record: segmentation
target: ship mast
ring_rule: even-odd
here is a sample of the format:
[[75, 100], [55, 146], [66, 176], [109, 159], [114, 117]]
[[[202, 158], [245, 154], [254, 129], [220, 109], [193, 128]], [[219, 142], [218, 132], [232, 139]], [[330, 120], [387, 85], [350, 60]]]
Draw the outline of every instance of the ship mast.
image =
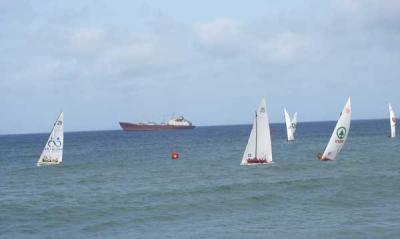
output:
[[255, 157], [257, 160], [257, 145], [258, 137], [257, 130], [258, 132], [257, 127], [258, 127], [257, 122], [257, 110], [255, 113], [255, 127], [256, 135], [255, 139], [256, 137], [255, 142]]

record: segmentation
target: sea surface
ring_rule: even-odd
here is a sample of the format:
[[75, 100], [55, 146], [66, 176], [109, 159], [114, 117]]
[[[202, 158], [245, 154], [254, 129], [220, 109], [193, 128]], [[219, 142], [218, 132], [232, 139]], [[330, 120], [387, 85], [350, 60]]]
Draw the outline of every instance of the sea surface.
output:
[[[271, 124], [274, 164], [259, 166], [239, 166], [250, 132], [251, 125], [231, 126], [199, 127], [193, 130], [184, 130], [157, 132], [138, 132], [106, 131], [65, 133], [64, 162], [62, 166], [36, 167], [36, 163], [49, 134], [11, 135], [0, 135], [0, 238], [236, 238], [400, 238], [400, 138], [388, 139], [389, 120], [352, 121], [348, 140], [335, 162], [320, 162], [315, 159], [316, 153], [324, 150], [336, 122], [319, 122], [299, 123], [294, 143], [287, 143], [284, 124]], [[170, 152], [175, 149], [181, 154], [181, 158], [175, 161], [170, 159]]]

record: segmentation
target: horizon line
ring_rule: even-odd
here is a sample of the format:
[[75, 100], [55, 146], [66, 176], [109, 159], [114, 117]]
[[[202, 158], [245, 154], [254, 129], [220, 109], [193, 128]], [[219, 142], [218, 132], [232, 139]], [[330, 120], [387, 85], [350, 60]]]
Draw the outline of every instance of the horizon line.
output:
[[[122, 129], [118, 128], [116, 129], [100, 129], [84, 130], [80, 130], [64, 131], [64, 133], [80, 133], [91, 132], [112, 131], [123, 131]], [[250, 125], [253, 123], [238, 123], [236, 124], [229, 124], [201, 125], [195, 125], [196, 128], [205, 127], [213, 127], [234, 126], [239, 126]], [[20, 133], [16, 133], [0, 134], [0, 136], [6, 136], [25, 135], [44, 134], [48, 134], [50, 131], [46, 132], [36, 132]], [[324, 120], [320, 121], [314, 120], [311, 120], [307, 121], [300, 121], [297, 123], [309, 123], [328, 122], [335, 122], [338, 120]], [[377, 120], [386, 120], [386, 118], [372, 118], [370, 119], [352, 119], [352, 121], [358, 121]], [[270, 122], [270, 124], [285, 124], [285, 122]]]

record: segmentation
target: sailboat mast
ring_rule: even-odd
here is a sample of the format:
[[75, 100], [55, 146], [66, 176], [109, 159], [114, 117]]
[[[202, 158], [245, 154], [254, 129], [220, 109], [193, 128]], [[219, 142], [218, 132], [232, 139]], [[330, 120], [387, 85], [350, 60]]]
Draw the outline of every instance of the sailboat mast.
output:
[[257, 117], [257, 110], [255, 113], [255, 129], [256, 133], [254, 134], [256, 134], [255, 141], [255, 158], [257, 158], [257, 145], [258, 137], [257, 130], [258, 132], [257, 126], [258, 128], [257, 120], [258, 122]]

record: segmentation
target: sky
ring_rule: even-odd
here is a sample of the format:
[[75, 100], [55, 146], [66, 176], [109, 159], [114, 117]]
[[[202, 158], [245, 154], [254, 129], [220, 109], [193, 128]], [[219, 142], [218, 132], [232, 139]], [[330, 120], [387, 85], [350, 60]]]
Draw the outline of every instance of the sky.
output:
[[197, 125], [250, 124], [261, 97], [266, 98], [270, 122], [283, 122], [283, 107], [291, 113], [298, 112], [299, 121], [336, 120], [348, 96], [352, 97], [353, 119], [388, 118], [387, 103], [391, 102], [395, 111], [400, 112], [400, 0], [293, 0], [271, 1], [263, 0], [241, 1], [224, 0], [214, 1], [155, 0], [151, 1], [118, 0], [114, 1], [102, 0], [0, 0], [0, 134], [48, 132], [60, 111], [65, 111], [65, 131], [81, 131], [119, 129], [118, 121], [159, 121], [169, 118], [172, 114], [183, 115]]

